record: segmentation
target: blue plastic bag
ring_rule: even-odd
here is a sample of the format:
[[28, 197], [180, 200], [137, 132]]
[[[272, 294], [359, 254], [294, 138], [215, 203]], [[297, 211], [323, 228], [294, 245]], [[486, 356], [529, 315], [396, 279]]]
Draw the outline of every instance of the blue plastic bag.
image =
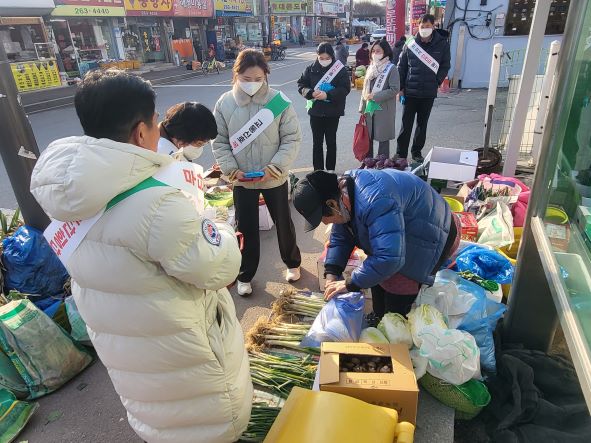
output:
[[50, 297], [57, 297], [62, 298], [64, 291], [63, 287], [69, 277], [68, 273], [39, 230], [26, 226], [22, 226], [11, 236], [4, 239], [2, 260], [6, 270], [5, 279], [5, 287], [9, 290], [16, 290], [22, 293], [38, 295], [30, 298], [40, 309], [44, 309], [56, 302]]
[[305, 338], [301, 341], [300, 346], [305, 347], [320, 347], [322, 342], [356, 342], [359, 340], [362, 328], [364, 313], [364, 301], [363, 294], [356, 292], [338, 296], [332, 299], [325, 305], [317, 316], [313, 324]]
[[477, 299], [459, 324], [457, 329], [466, 331], [473, 336], [480, 350], [480, 356], [481, 368], [485, 371], [491, 373], [496, 373], [496, 369], [495, 346], [493, 334], [495, 328], [498, 321], [503, 315], [506, 310], [506, 306], [489, 299], [483, 292], [474, 292]]
[[456, 265], [454, 269], [459, 272], [468, 271], [472, 272], [482, 278], [494, 281], [499, 284], [507, 284], [512, 282], [514, 272], [514, 268], [510, 261], [497, 252], [477, 245], [472, 245], [467, 247], [459, 253], [456, 259]]

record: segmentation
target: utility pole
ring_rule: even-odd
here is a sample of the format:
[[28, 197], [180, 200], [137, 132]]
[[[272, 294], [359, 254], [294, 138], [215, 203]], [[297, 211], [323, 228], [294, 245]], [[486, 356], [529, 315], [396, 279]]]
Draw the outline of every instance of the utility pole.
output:
[[350, 38], [352, 38], [354, 37], [353, 26], [353, 16], [354, 0], [350, 0], [349, 13], [349, 30]]
[[43, 231], [49, 224], [49, 219], [30, 191], [30, 180], [32, 171], [40, 154], [30, 123], [20, 102], [18, 92], [4, 46], [0, 43], [0, 123], [0, 154], [6, 170], [19, 207], [26, 224]]

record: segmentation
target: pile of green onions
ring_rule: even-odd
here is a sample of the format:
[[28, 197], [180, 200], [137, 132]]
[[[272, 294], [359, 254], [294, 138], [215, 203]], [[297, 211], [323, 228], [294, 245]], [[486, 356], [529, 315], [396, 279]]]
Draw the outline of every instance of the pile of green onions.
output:
[[242, 435], [240, 439], [241, 442], [249, 442], [256, 443], [263, 442], [278, 415], [281, 410], [281, 407], [274, 407], [261, 403], [255, 403], [252, 408], [251, 415], [247, 430]]
[[317, 364], [309, 354], [303, 357], [284, 354], [280, 355], [276, 355], [265, 353], [250, 353], [249, 357], [250, 363], [250, 370], [253, 383], [256, 385], [269, 390], [280, 397], [286, 399], [289, 395], [293, 387], [297, 386], [306, 389], [311, 389], [314, 381]]
[[318, 354], [318, 349], [314, 348], [301, 348], [299, 345], [310, 329], [310, 324], [294, 324], [275, 321], [271, 322], [264, 317], [260, 317], [255, 324], [247, 334], [247, 349], [254, 351], [260, 351], [266, 348], [273, 347], [286, 348], [314, 355]]
[[273, 303], [273, 314], [279, 317], [284, 316], [295, 315], [315, 318], [324, 306], [326, 302], [321, 298], [312, 297], [296, 293], [287, 292], [282, 294], [280, 298]]

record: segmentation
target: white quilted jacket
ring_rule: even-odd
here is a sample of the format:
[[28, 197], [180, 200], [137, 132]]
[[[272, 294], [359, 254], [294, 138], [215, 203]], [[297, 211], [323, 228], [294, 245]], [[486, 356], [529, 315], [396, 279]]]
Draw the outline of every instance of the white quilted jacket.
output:
[[[168, 442], [181, 443], [222, 443], [235, 441], [246, 428], [252, 403], [252, 387], [242, 334], [230, 294], [225, 288], [238, 274], [241, 258], [233, 230], [229, 225], [218, 224], [222, 242], [217, 246], [206, 239], [202, 231], [202, 217], [181, 192], [169, 187], [154, 187], [133, 194], [106, 212], [94, 226], [72, 256], [67, 267], [73, 279], [73, 295], [100, 358], [107, 368], [114, 386], [127, 410], [129, 423], [140, 437], [150, 443]], [[47, 213], [56, 220], [69, 221], [91, 218], [114, 197], [153, 175], [160, 166], [171, 163], [171, 158], [128, 144], [88, 137], [70, 137], [53, 142], [42, 154], [33, 172], [31, 191]]]

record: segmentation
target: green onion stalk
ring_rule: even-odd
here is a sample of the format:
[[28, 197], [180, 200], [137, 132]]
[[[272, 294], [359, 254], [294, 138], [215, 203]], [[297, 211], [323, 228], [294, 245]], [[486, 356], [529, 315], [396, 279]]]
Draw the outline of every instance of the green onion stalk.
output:
[[254, 403], [252, 409], [251, 414], [247, 430], [242, 435], [240, 439], [241, 442], [249, 442], [256, 443], [263, 442], [273, 424], [281, 410], [281, 407], [272, 407], [262, 403]]
[[254, 351], [260, 351], [266, 348], [277, 347], [290, 349], [314, 355], [318, 355], [318, 349], [314, 348], [305, 348], [298, 346], [310, 329], [310, 325], [304, 324], [294, 324], [279, 322], [270, 322], [264, 317], [260, 317], [255, 324], [247, 334], [247, 349]]
[[292, 355], [275, 355], [267, 353], [251, 352], [249, 356], [251, 377], [254, 384], [268, 390], [282, 398], [286, 399], [289, 395], [292, 389], [296, 386], [307, 389], [311, 389], [314, 381], [317, 365], [311, 356], [307, 355], [303, 357]]
[[322, 298], [316, 298], [303, 295], [296, 293], [291, 293], [287, 292], [282, 294], [280, 298], [273, 303], [273, 313], [279, 317], [286, 315], [295, 315], [315, 318], [326, 303]]

